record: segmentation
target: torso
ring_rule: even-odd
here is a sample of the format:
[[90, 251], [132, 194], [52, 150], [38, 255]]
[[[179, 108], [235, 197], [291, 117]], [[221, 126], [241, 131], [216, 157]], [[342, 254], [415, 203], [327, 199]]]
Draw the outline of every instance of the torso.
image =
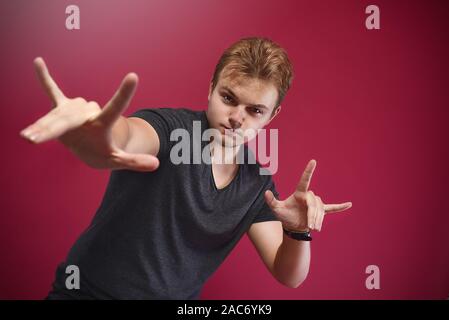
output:
[[224, 188], [232, 182], [238, 171], [239, 165], [237, 164], [214, 164], [213, 162], [212, 166], [213, 178], [217, 189], [222, 189]]

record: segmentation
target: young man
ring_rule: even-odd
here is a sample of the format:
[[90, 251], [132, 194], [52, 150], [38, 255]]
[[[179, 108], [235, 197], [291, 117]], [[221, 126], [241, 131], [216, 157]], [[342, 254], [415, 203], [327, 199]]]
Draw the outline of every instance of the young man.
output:
[[[138, 110], [128, 118], [121, 116], [131, 100], [137, 84], [137, 76], [131, 73], [126, 76], [117, 92], [102, 110], [96, 102], [87, 102], [81, 98], [66, 98], [49, 74], [42, 58], [35, 59], [37, 74], [53, 103], [52, 111], [21, 132], [22, 137], [36, 144], [56, 138], [90, 167], [112, 169], [106, 193], [90, 225], [72, 247], [65, 261], [58, 266], [49, 299], [197, 299], [205, 282], [219, 266], [246, 232], [269, 271], [281, 283], [292, 288], [298, 287], [307, 276], [310, 260], [310, 230], [320, 230], [325, 213], [347, 210], [351, 202], [340, 204], [326, 204], [308, 188], [316, 163], [313, 159], [307, 166], [295, 191], [284, 201], [276, 200], [277, 193], [270, 175], [261, 175], [259, 163], [240, 163], [234, 160], [242, 153], [247, 160], [252, 154], [245, 143], [254, 138], [254, 130], [262, 129], [282, 111], [280, 104], [289, 88], [293, 76], [291, 64], [284, 50], [272, 41], [264, 38], [245, 38], [234, 44], [224, 52], [217, 65], [210, 85], [207, 111], [163, 108]], [[193, 163], [174, 163], [172, 150], [176, 143], [170, 135], [179, 128], [188, 133], [190, 145], [200, 143], [200, 153], [209, 160]], [[80, 289], [70, 290], [66, 286], [66, 268], [71, 265], [78, 267], [80, 274]], [[219, 130], [210, 140], [202, 141], [202, 134], [209, 129]], [[195, 158], [195, 148], [191, 148], [188, 155]], [[194, 132], [199, 123], [201, 130], [200, 136]]]

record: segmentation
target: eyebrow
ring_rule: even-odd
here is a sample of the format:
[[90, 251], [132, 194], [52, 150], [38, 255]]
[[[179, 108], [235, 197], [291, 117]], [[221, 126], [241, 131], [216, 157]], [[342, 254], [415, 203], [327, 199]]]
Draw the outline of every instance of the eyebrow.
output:
[[[221, 86], [221, 89], [227, 91], [234, 99], [238, 100], [238, 98], [237, 96], [229, 87], [225, 86]], [[264, 108], [268, 110], [270, 109], [266, 106], [262, 104], [249, 104], [250, 106]]]

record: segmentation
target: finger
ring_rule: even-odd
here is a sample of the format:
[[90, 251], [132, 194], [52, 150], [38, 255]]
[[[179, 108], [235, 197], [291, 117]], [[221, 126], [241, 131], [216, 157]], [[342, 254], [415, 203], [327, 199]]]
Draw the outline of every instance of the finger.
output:
[[297, 186], [296, 190], [302, 192], [307, 192], [307, 191], [309, 187], [312, 176], [316, 166], [316, 161], [312, 159], [313, 160], [310, 160], [305, 169]]
[[155, 171], [159, 166], [159, 161], [157, 157], [147, 154], [134, 154], [125, 152], [121, 150], [118, 150], [113, 153], [112, 161], [115, 168], [118, 169], [125, 169], [144, 172], [151, 171]]
[[273, 211], [279, 206], [280, 202], [280, 201], [276, 199], [272, 191], [270, 190], [266, 190], [264, 194], [264, 196], [265, 200], [268, 205]]
[[320, 210], [319, 202], [318, 202], [315, 194], [311, 191], [310, 191], [313, 197], [315, 204], [315, 214], [312, 221], [312, 227], [315, 231], [316, 230], [318, 229], [316, 223], [317, 218], [319, 214]]
[[47, 94], [53, 102], [53, 108], [66, 98], [65, 96], [59, 88], [54, 80], [52, 79], [44, 61], [40, 56], [34, 60], [34, 64], [37, 75], [43, 87]]
[[314, 223], [316, 215], [317, 208], [316, 203], [315, 197], [312, 191], [306, 193], [306, 200], [308, 208], [307, 215], [307, 224], [309, 229], [314, 229]]
[[119, 88], [109, 102], [105, 106], [100, 114], [97, 119], [102, 122], [106, 124], [112, 124], [117, 120], [127, 107], [135, 92], [136, 87], [138, 82], [138, 76], [134, 73], [130, 73], [125, 76]]
[[[69, 117], [62, 115], [60, 107], [54, 109], [20, 132], [21, 136], [31, 141], [31, 142], [40, 143], [57, 138], [70, 130], [80, 126], [86, 121], [86, 114], [82, 112], [76, 112]], [[99, 106], [94, 102], [87, 102], [81, 98], [77, 98], [72, 100], [81, 104], [94, 105]]]
[[[57, 119], [57, 116], [54, 111], [58, 109], [54, 109], [47, 114], [39, 119], [38, 120], [21, 131], [20, 134], [22, 137], [27, 139], [31, 141], [32, 142], [40, 143], [42, 138], [38, 139], [37, 140], [38, 135], [39, 137], [43, 131], [47, 131], [47, 128], [51, 127], [53, 123], [55, 123]], [[47, 140], [49, 139], [44, 139]]]
[[331, 213], [340, 212], [348, 209], [352, 207], [352, 202], [344, 202], [346, 203], [338, 204], [327, 204], [324, 206], [325, 208], [326, 213]]
[[22, 136], [26, 138], [30, 141], [34, 143], [42, 143], [54, 139], [58, 138], [71, 129], [65, 121], [60, 119], [58, 119], [51, 122], [44, 126], [43, 125], [33, 124], [28, 130], [28, 128], [24, 130]]
[[319, 231], [321, 231], [323, 221], [325, 213], [324, 206], [324, 204], [319, 196], [316, 196], [316, 197], [318, 204], [318, 208], [319, 208], [317, 216], [315, 222], [316, 229]]

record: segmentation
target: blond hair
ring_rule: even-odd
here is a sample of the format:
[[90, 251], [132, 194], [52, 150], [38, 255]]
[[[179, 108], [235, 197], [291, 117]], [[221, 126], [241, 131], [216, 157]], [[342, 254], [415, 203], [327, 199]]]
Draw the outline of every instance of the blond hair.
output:
[[232, 78], [231, 79], [239, 77], [260, 79], [271, 82], [276, 88], [278, 92], [278, 100], [275, 109], [280, 105], [290, 87], [293, 77], [293, 68], [285, 50], [271, 40], [263, 37], [251, 37], [241, 39], [226, 49], [220, 58], [215, 68], [212, 80], [212, 91], [216, 86], [220, 76]]

